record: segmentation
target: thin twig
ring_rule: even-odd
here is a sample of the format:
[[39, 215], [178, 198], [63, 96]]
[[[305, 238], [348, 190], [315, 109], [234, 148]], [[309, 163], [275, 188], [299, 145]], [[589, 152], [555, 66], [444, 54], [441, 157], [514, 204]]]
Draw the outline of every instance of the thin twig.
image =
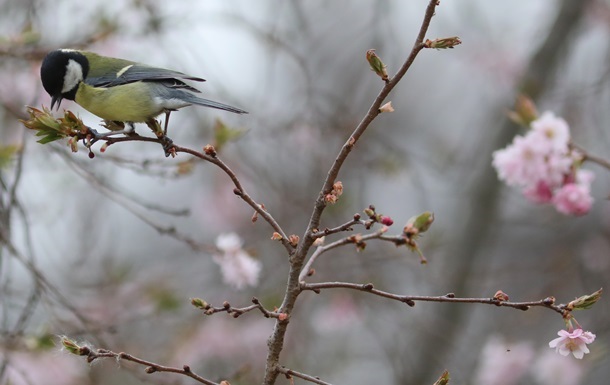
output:
[[298, 377], [307, 381], [310, 382], [321, 385], [332, 385], [332, 384], [321, 380], [317, 377], [315, 377], [289, 369], [283, 366], [278, 366], [277, 369], [278, 372], [285, 374], [287, 378], [290, 378], [291, 376]]
[[[186, 153], [214, 164], [227, 174], [235, 186], [234, 193], [250, 206], [262, 217], [269, 223], [272, 228], [282, 236], [281, 242], [290, 254], [293, 252], [294, 248], [289, 242], [289, 238], [285, 233], [279, 224], [268, 211], [267, 211], [250, 196], [243, 187], [236, 174], [221, 160], [220, 160], [215, 152], [211, 155], [188, 148], [176, 145], [172, 145], [172, 150], [174, 154], [181, 153]], [[150, 142], [154, 143], [165, 144], [164, 139], [135, 135], [133, 136], [100, 138], [94, 140], [105, 142], [108, 146], [115, 143], [128, 142]], [[195, 249], [199, 249], [202, 247], [188, 237], [181, 236], [175, 232], [174, 228], [166, 228], [155, 225], [149, 220], [137, 212], [131, 211], [136, 215], [161, 233], [170, 235], [180, 240], [185, 242]]]
[[[310, 273], [312, 266], [318, 257], [319, 257], [324, 253], [335, 248], [346, 245], [350, 244], [354, 244], [357, 240], [353, 236], [349, 236], [323, 246], [319, 246], [314, 252], [304, 266], [299, 276], [299, 280], [303, 281]], [[380, 229], [374, 233], [363, 235], [357, 238], [360, 242], [372, 239], [381, 239], [382, 235], [386, 232], [385, 229]], [[387, 238], [383, 240], [387, 240], [396, 243], [392, 238]]]
[[238, 308], [231, 306], [229, 302], [225, 301], [221, 307], [215, 307], [208, 304], [202, 308], [205, 315], [212, 315], [221, 312], [225, 312], [231, 315], [236, 318], [245, 313], [249, 312], [253, 310], [258, 310], [262, 313], [265, 318], [276, 318], [278, 319], [284, 316], [282, 314], [277, 312], [268, 310], [261, 304], [259, 299], [253, 296], [252, 300], [253, 304], [245, 307]]
[[181, 152], [190, 154], [200, 159], [205, 160], [217, 166], [228, 175], [235, 187], [234, 194], [239, 197], [251, 207], [278, 233], [282, 236], [281, 242], [289, 254], [293, 254], [294, 247], [289, 243], [289, 238], [278, 223], [273, 217], [262, 205], [257, 203], [244, 189], [235, 173], [221, 160], [215, 155], [209, 155], [187, 148], [174, 145], [175, 152], [177, 153]]
[[181, 374], [206, 385], [220, 385], [220, 384], [204, 378], [192, 371], [188, 365], [185, 365], [181, 368], [171, 367], [162, 365], [136, 357], [130, 354], [122, 352], [118, 353], [104, 349], [97, 349], [96, 351], [90, 350], [87, 355], [87, 361], [92, 363], [95, 359], [102, 358], [112, 358], [120, 360], [130, 361], [141, 365], [146, 366], [145, 373], [150, 374], [157, 372], [164, 372]]
[[355, 214], [353, 219], [339, 226], [332, 228], [326, 228], [323, 230], [313, 234], [312, 237], [316, 239], [325, 236], [341, 232], [348, 231], [353, 231], [353, 226], [357, 224], [364, 225], [366, 222], [360, 219], [360, 214]]
[[160, 234], [169, 236], [188, 245], [193, 251], [202, 251], [212, 253], [217, 250], [215, 247], [203, 244], [188, 236], [178, 232], [174, 226], [167, 226], [159, 224], [134, 207], [134, 203], [145, 208], [149, 208], [146, 203], [138, 202], [132, 198], [127, 197], [119, 191], [108, 185], [92, 174], [77, 163], [72, 161], [66, 153], [62, 151], [56, 151], [66, 162], [66, 163], [75, 173], [83, 178], [89, 183], [97, 187], [101, 193], [130, 212], [140, 220], [155, 230]]
[[610, 170], [610, 161], [600, 157], [591, 154], [583, 148], [575, 143], [571, 142], [570, 145], [571, 148], [575, 149], [583, 155], [583, 161], [589, 161], [597, 164], [609, 170]]
[[356, 290], [366, 292], [378, 296], [402, 302], [412, 307], [417, 301], [428, 302], [463, 303], [476, 303], [513, 308], [525, 311], [532, 307], [543, 307], [548, 308], [564, 316], [567, 314], [568, 310], [566, 310], [565, 305], [555, 305], [555, 299], [550, 297], [537, 301], [516, 302], [504, 301], [492, 297], [488, 298], [464, 298], [457, 297], [452, 293], [441, 296], [420, 296], [400, 295], [375, 289], [373, 283], [362, 284], [343, 282], [324, 282], [322, 283], [301, 283], [301, 290], [309, 290], [318, 293], [324, 289], [331, 289], [342, 288]]

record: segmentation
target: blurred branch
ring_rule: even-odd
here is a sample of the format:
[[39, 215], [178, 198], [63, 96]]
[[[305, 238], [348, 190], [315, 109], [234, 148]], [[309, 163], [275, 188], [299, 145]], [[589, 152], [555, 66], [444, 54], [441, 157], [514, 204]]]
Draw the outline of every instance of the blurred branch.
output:
[[360, 284], [345, 282], [325, 282], [323, 283], [301, 283], [300, 289], [314, 291], [317, 295], [323, 289], [343, 288], [361, 291], [370, 293], [374, 295], [394, 300], [405, 303], [412, 308], [417, 301], [428, 302], [463, 303], [477, 303], [497, 306], [500, 307], [509, 307], [524, 311], [529, 310], [530, 307], [544, 307], [552, 310], [560, 314], [564, 317], [569, 312], [565, 305], [555, 305], [555, 299], [552, 297], [548, 297], [542, 300], [537, 301], [515, 302], [501, 300], [495, 297], [489, 298], [465, 298], [455, 297], [452, 292], [443, 296], [418, 296], [400, 295], [375, 289], [372, 283]]
[[277, 371], [285, 375], [287, 379], [291, 379], [292, 376], [300, 378], [309, 382], [310, 382], [321, 385], [332, 385], [332, 384], [321, 380], [317, 377], [315, 377], [289, 369], [283, 366], [278, 366]]
[[154, 211], [164, 214], [174, 216], [185, 216], [189, 215], [189, 209], [174, 209], [156, 204], [151, 202], [142, 202], [140, 197], [134, 196], [127, 193], [124, 189], [120, 189], [108, 183], [93, 173], [91, 169], [86, 169], [82, 163], [78, 162], [64, 151], [57, 148], [53, 148], [54, 152], [58, 154], [75, 172], [107, 197], [123, 206], [127, 205], [126, 200], [147, 210]]
[[588, 152], [583, 148], [575, 143], [571, 142], [570, 145], [571, 148], [576, 150], [583, 155], [583, 161], [589, 161], [597, 164], [609, 170], [610, 170], [610, 161], [607, 160], [603, 158], [593, 155]]

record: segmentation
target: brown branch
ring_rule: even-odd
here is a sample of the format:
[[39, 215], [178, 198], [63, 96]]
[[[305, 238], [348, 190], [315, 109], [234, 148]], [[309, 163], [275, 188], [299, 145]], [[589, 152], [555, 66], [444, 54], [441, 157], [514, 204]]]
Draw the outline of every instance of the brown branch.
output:
[[246, 191], [241, 184], [235, 173], [221, 160], [217, 156], [215, 151], [213, 155], [209, 155], [187, 148], [174, 145], [175, 152], [178, 153], [180, 152], [187, 153], [203, 160], [205, 160], [215, 165], [227, 174], [235, 186], [234, 193], [251, 207], [272, 227], [275, 232], [279, 233], [282, 237], [281, 242], [289, 254], [293, 253], [294, 248], [290, 243], [287, 236], [279, 224], [268, 211], [255, 201], [251, 197]]
[[366, 223], [360, 219], [362, 217], [358, 213], [354, 215], [353, 219], [339, 226], [332, 228], [326, 228], [322, 231], [319, 231], [311, 235], [315, 239], [341, 232], [348, 231], [353, 231], [353, 226], [357, 224], [363, 225]]
[[292, 376], [300, 378], [309, 382], [310, 382], [321, 385], [333, 385], [329, 383], [321, 380], [317, 377], [315, 377], [289, 369], [283, 366], [278, 366], [277, 369], [278, 372], [285, 374], [289, 380]]
[[514, 308], [520, 310], [526, 311], [531, 307], [543, 307], [548, 308], [564, 316], [569, 312], [564, 305], [555, 305], [555, 299], [552, 297], [548, 297], [542, 300], [536, 301], [517, 302], [505, 301], [492, 297], [488, 298], [463, 298], [457, 297], [452, 293], [441, 296], [420, 296], [400, 295], [375, 289], [373, 283], [360, 284], [345, 282], [325, 282], [311, 284], [301, 283], [301, 290], [308, 290], [317, 293], [324, 289], [344, 288], [366, 292], [378, 296], [405, 303], [409, 306], [413, 307], [417, 301], [426, 302], [465, 303], [476, 303]]
[[150, 361], [145, 360], [123, 352], [118, 353], [104, 349], [98, 349], [95, 351], [82, 347], [80, 347], [81, 355], [86, 355], [88, 363], [100, 358], [113, 358], [117, 360], [121, 360], [130, 361], [141, 365], [146, 366], [145, 371], [148, 375], [157, 372], [177, 373], [191, 378], [206, 385], [220, 385], [220, 384], [204, 378], [192, 371], [188, 365], [185, 365], [181, 368], [172, 367], [160, 365]]
[[[286, 250], [289, 254], [293, 253], [294, 247], [290, 244], [289, 239], [279, 224], [270, 213], [254, 200], [246, 191], [239, 180], [237, 176], [217, 155], [214, 149], [210, 147], [206, 153], [196, 151], [192, 149], [172, 144], [169, 152], [174, 154], [181, 153], [186, 153], [195, 157], [213, 164], [220, 168], [231, 180], [235, 187], [233, 192], [251, 207], [272, 227], [275, 232], [279, 233], [282, 237], [281, 241]], [[103, 141], [108, 147], [114, 143], [127, 142], [151, 142], [166, 145], [168, 138], [155, 138], [136, 135], [121, 137], [108, 137], [91, 140], [89, 143], [85, 142], [89, 146], [98, 141]], [[166, 229], [161, 233], [174, 234], [172, 229]], [[82, 134], [83, 138], [92, 137], [92, 133]]]
[[607, 160], [603, 158], [593, 155], [588, 152], [582, 147], [572, 142], [570, 142], [570, 146], [571, 148], [576, 150], [580, 153], [581, 153], [583, 157], [583, 161], [589, 161], [597, 164], [609, 170], [610, 170], [610, 161]]
[[229, 302], [225, 301], [221, 307], [214, 307], [206, 303], [205, 306], [201, 307], [205, 315], [212, 315], [221, 312], [225, 312], [231, 315], [235, 318], [237, 318], [243, 314], [249, 312], [253, 310], [258, 310], [262, 313], [265, 318], [274, 318], [279, 319], [283, 317], [282, 313], [267, 310], [260, 302], [259, 298], [253, 297], [252, 300], [253, 304], [245, 307], [238, 308], [231, 306]]
[[[420, 30], [409, 55], [402, 66], [389, 82], [386, 82], [370, 107], [367, 113], [354, 130], [339, 152], [329, 171], [317, 198], [305, 233], [290, 260], [290, 268], [288, 280], [280, 312], [290, 315], [294, 307], [298, 296], [301, 292], [300, 283], [300, 276], [305, 259], [315, 239], [314, 230], [319, 228], [321, 216], [326, 206], [325, 197], [330, 192], [343, 164], [359, 139], [373, 121], [380, 113], [379, 109], [382, 103], [407, 72], [418, 54], [424, 47], [423, 41], [436, 8], [439, 3], [438, 0], [430, 0], [427, 6]], [[269, 349], [267, 357], [264, 385], [273, 385], [279, 373], [277, 369], [281, 352], [283, 348], [285, 335], [287, 330], [288, 322], [277, 322], [268, 342]]]
[[[303, 281], [307, 276], [311, 275], [310, 273], [312, 266], [318, 257], [319, 257], [324, 253], [335, 248], [346, 245], [356, 243], [354, 236], [349, 236], [323, 246], [317, 248], [303, 267], [299, 276], [299, 280]], [[361, 242], [372, 239], [382, 239], [396, 244], [396, 239], [400, 238], [404, 243], [404, 237], [383, 237], [382, 236], [385, 232], [384, 228], [373, 233], [359, 236], [357, 241]]]

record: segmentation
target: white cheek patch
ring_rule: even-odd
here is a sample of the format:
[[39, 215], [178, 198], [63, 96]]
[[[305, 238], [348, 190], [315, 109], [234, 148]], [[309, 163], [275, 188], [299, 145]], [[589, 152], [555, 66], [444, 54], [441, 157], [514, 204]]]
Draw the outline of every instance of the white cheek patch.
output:
[[82, 67], [79, 63], [72, 59], [70, 59], [66, 67], [66, 72], [64, 77], [63, 84], [62, 93], [69, 92], [77, 86], [79, 82], [83, 80], [83, 72]]

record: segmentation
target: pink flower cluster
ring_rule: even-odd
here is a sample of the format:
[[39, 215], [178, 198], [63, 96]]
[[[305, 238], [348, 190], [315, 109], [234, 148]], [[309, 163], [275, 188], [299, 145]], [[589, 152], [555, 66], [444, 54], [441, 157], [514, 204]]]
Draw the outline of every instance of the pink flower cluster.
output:
[[590, 193], [590, 187], [594, 177], [592, 172], [575, 167], [583, 156], [569, 147], [570, 134], [568, 124], [561, 118], [550, 112], [546, 112], [536, 120], [531, 123], [531, 129], [523, 136], [516, 136], [511, 144], [505, 148], [494, 152], [492, 165], [496, 168], [500, 180], [511, 186], [520, 187], [523, 193], [530, 201], [541, 204], [552, 203], [559, 212], [569, 215], [583, 215], [589, 212], [593, 203], [593, 199]]

